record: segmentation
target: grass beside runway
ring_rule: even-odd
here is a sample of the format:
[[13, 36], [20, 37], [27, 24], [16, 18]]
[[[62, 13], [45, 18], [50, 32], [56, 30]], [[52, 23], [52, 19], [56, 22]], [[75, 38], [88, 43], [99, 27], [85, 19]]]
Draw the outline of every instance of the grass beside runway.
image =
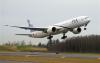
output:
[[0, 45], [0, 52], [30, 52], [34, 51], [39, 52], [47, 52], [48, 51], [47, 48], [36, 47], [30, 46], [10, 46]]
[[64, 52], [64, 54], [77, 54], [90, 56], [93, 55], [91, 56], [95, 55], [96, 56], [100, 56], [100, 53], [86, 53], [74, 52]]
[[28, 62], [41, 63], [100, 63], [100, 59], [87, 59], [73, 58], [69, 58], [55, 57], [51, 57], [37, 56], [0, 56], [0, 60], [7, 60], [20, 61], [27, 61], [25, 62], [29, 61]]

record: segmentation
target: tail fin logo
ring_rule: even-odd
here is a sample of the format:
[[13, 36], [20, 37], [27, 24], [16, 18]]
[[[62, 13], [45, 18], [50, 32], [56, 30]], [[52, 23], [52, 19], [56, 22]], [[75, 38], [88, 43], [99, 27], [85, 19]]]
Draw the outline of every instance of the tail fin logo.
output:
[[[28, 25], [28, 27], [33, 28], [33, 25], [31, 24], [29, 18], [27, 21]], [[35, 30], [30, 30], [30, 32], [33, 32]]]

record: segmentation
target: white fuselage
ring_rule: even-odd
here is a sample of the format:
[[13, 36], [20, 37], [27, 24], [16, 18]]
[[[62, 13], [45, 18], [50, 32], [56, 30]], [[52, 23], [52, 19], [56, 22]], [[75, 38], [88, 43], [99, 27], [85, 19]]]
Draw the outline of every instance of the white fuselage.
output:
[[53, 27], [55, 27], [59, 29], [58, 31], [54, 32], [46, 33], [42, 31], [36, 31], [32, 32], [32, 37], [37, 38], [41, 38], [46, 37], [50, 35], [54, 35], [59, 34], [65, 32], [63, 33], [68, 33], [66, 32], [71, 31], [67, 28], [73, 28], [71, 29], [77, 28], [82, 26], [86, 26], [90, 21], [89, 17], [87, 16], [81, 16], [79, 17], [78, 17], [64, 21], [60, 23], [58, 23], [48, 27], [48, 28]]

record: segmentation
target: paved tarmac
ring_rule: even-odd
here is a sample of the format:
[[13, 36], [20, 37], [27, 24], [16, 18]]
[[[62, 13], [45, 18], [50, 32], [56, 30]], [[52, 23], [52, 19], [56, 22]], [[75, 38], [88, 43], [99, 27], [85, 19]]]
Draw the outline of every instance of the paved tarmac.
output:
[[[53, 53], [39, 52], [0, 52], [0, 56], [40, 56], [54, 58], [56, 57], [61, 58], [75, 58], [88, 59], [100, 59], [100, 55], [92, 54], [77, 54], [71, 53], [73, 54], [69, 53], [58, 53], [60, 54]], [[15, 63], [35, 63], [33, 62], [22, 62], [10, 61], [0, 60], [0, 63], [12, 63], [10, 62]]]
[[63, 53], [55, 54], [57, 53], [52, 53], [38, 52], [0, 52], [0, 56], [40, 56], [53, 57], [58, 57], [71, 58], [84, 58], [88, 59], [86, 58], [91, 59], [95, 59], [100, 58], [100, 54], [99, 56], [94, 54], [81, 54], [67, 53]]
[[35, 63], [33, 62], [25, 62], [13, 61], [4, 60], [0, 60], [0, 63]]
[[53, 57], [58, 57], [71, 58], [82, 58], [91, 59], [95, 59], [100, 58], [100, 54], [99, 56], [95, 54], [81, 54], [67, 53], [63, 53], [55, 54], [57, 53], [52, 53], [38, 52], [0, 52], [0, 56], [40, 56]]

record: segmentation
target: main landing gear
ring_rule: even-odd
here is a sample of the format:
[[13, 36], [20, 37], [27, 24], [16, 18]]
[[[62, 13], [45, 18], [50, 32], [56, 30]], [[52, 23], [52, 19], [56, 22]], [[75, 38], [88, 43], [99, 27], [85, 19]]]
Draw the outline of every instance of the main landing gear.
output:
[[52, 42], [53, 35], [52, 37], [51, 35], [46, 38], [51, 42]]
[[63, 35], [64, 36], [60, 38], [63, 39], [67, 38], [67, 35], [66, 37], [64, 32]]
[[47, 39], [52, 40], [53, 36], [49, 35], [51, 36], [47, 37]]

